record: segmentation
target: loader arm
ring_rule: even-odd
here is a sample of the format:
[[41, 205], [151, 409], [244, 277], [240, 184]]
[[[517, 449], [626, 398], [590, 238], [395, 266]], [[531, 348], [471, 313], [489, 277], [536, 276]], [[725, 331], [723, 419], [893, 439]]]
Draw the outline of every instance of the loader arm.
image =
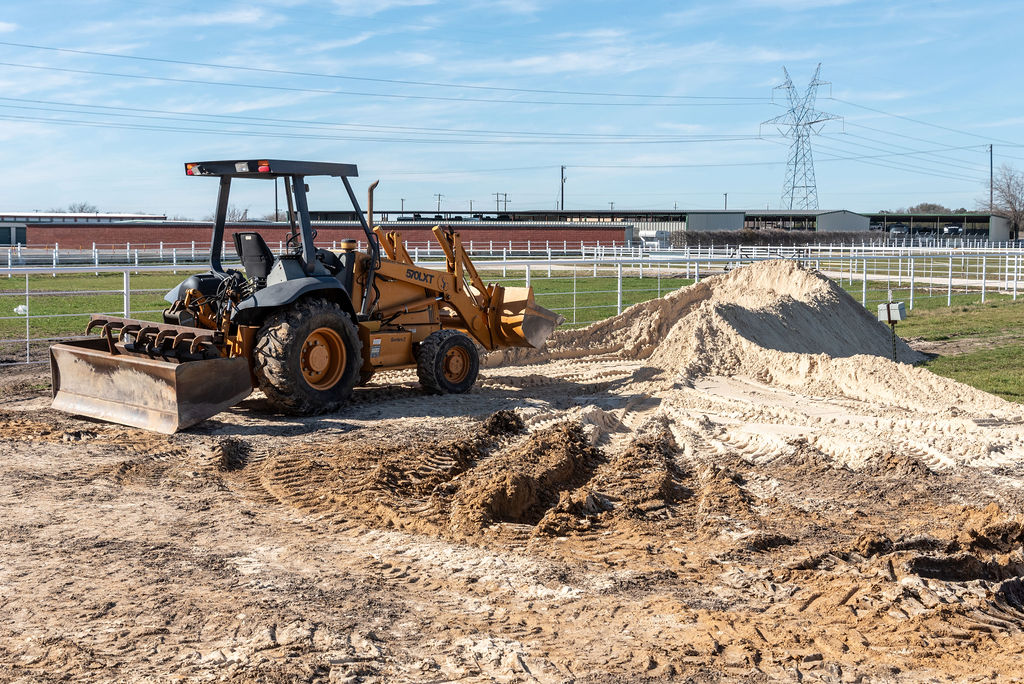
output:
[[531, 288], [506, 288], [497, 284], [485, 285], [465, 250], [457, 233], [434, 226], [433, 232], [446, 256], [446, 271], [442, 272], [417, 266], [406, 249], [398, 232], [384, 233], [378, 226], [373, 230], [389, 259], [382, 260], [377, 272], [379, 276], [421, 287], [454, 310], [464, 329], [489, 351], [502, 346], [526, 346], [539, 347], [550, 333], [562, 320], [561, 316], [536, 305]]

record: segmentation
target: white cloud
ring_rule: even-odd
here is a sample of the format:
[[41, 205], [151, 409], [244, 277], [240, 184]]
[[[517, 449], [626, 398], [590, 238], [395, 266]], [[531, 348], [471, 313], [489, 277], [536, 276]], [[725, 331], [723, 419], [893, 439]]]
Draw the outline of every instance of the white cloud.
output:
[[750, 7], [777, 9], [785, 11], [801, 11], [841, 6], [852, 4], [857, 0], [744, 0], [743, 5]]
[[371, 16], [378, 13], [397, 8], [430, 6], [435, 4], [437, 0], [377, 0], [370, 2], [363, 0], [332, 0], [340, 14], [356, 16]]
[[306, 54], [324, 52], [354, 46], [376, 37], [381, 34], [367, 31], [358, 34], [350, 38], [312, 43], [298, 49], [297, 52]]
[[586, 49], [537, 54], [516, 59], [469, 60], [446, 65], [453, 73], [524, 74], [593, 73], [604, 74], [625, 74], [647, 69], [692, 67], [696, 65], [778, 63], [810, 59], [818, 56], [818, 52], [812, 49], [787, 52], [762, 48], [742, 49], [713, 41], [689, 45], [645, 44], [627, 40]]
[[540, 3], [529, 0], [491, 0], [485, 4], [488, 9], [497, 9], [516, 14], [536, 14], [541, 8]]
[[269, 28], [281, 23], [284, 19], [280, 15], [269, 13], [259, 8], [245, 8], [219, 12], [182, 14], [178, 15], [128, 19], [117, 21], [101, 21], [82, 26], [81, 33], [122, 33], [136, 29], [157, 27], [164, 31], [179, 28], [200, 28], [220, 26], [249, 26], [258, 25], [262, 28]]
[[843, 100], [885, 102], [904, 100], [917, 97], [921, 97], [927, 94], [925, 91], [897, 90], [851, 91], [847, 91], [836, 92], [833, 97]]
[[247, 25], [260, 24], [265, 27], [270, 23], [275, 23], [274, 15], [270, 14], [259, 8], [243, 8], [219, 12], [186, 14], [178, 15], [170, 19], [163, 19], [159, 20], [160, 25], [166, 26], [167, 24], [180, 27], [202, 27], [224, 25]]
[[18, 27], [15, 23], [7, 22], [0, 21], [0, 33], [6, 33], [15, 31]]

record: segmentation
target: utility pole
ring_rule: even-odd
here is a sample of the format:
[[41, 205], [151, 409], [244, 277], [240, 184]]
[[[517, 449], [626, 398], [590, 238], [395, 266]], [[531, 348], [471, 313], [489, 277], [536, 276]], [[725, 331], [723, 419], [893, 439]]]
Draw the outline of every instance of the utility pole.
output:
[[500, 212], [500, 205], [501, 197], [502, 193], [498, 192], [496, 192], [492, 194], [494, 194], [496, 201], [496, 212]]
[[614, 202], [612, 201], [609, 202], [610, 210], [610, 211], [614, 211]]
[[469, 201], [469, 209], [472, 214], [473, 208], [473, 201], [471, 198]]
[[506, 211], [507, 213], [508, 197], [508, 193], [503, 193], [503, 197], [504, 211]]
[[[989, 145], [990, 159], [990, 204], [989, 209], [991, 214], [994, 209], [994, 202], [993, 191], [994, 185], [993, 162], [993, 146], [992, 144]], [[965, 221], [965, 228], [966, 226], [966, 219]]]
[[400, 199], [401, 203], [401, 215], [405, 216], [404, 215], [404, 206], [405, 198], [402, 198]]
[[724, 210], [728, 210], [728, 193], [723, 193], [724, 197]]
[[437, 193], [434, 195], [437, 199], [437, 211], [440, 212], [441, 208], [441, 201], [444, 197], [443, 194]]
[[561, 165], [560, 201], [560, 208], [564, 213], [564, 187], [566, 179], [565, 176], [566, 165]]

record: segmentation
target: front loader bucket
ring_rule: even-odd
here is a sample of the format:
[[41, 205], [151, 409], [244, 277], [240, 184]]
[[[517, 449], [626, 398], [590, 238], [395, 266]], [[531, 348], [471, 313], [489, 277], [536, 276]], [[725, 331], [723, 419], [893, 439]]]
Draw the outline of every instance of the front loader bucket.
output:
[[220, 358], [180, 362], [127, 352], [111, 354], [106, 340], [97, 338], [53, 345], [50, 349], [53, 398], [52, 407], [66, 412], [169, 434], [198, 423], [239, 402], [250, 394], [252, 388], [248, 362], [243, 358]]
[[536, 304], [532, 288], [509, 287], [504, 289], [501, 310], [500, 330], [506, 344], [512, 346], [540, 348], [557, 326], [564, 322], [564, 317]]

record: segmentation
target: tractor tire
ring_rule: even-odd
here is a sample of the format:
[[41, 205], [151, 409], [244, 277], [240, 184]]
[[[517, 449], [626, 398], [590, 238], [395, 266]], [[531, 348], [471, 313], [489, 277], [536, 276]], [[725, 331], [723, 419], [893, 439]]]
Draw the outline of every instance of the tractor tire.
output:
[[348, 315], [335, 303], [321, 299], [302, 299], [269, 316], [257, 333], [254, 349], [254, 369], [259, 387], [278, 411], [294, 415], [309, 415], [335, 411], [349, 399], [358, 380], [362, 363], [362, 347], [356, 326]]
[[475, 384], [479, 371], [479, 355], [476, 345], [466, 334], [455, 330], [441, 330], [433, 333], [420, 343], [417, 355], [417, 370], [420, 383], [429, 392], [437, 394], [455, 394], [468, 392]]

